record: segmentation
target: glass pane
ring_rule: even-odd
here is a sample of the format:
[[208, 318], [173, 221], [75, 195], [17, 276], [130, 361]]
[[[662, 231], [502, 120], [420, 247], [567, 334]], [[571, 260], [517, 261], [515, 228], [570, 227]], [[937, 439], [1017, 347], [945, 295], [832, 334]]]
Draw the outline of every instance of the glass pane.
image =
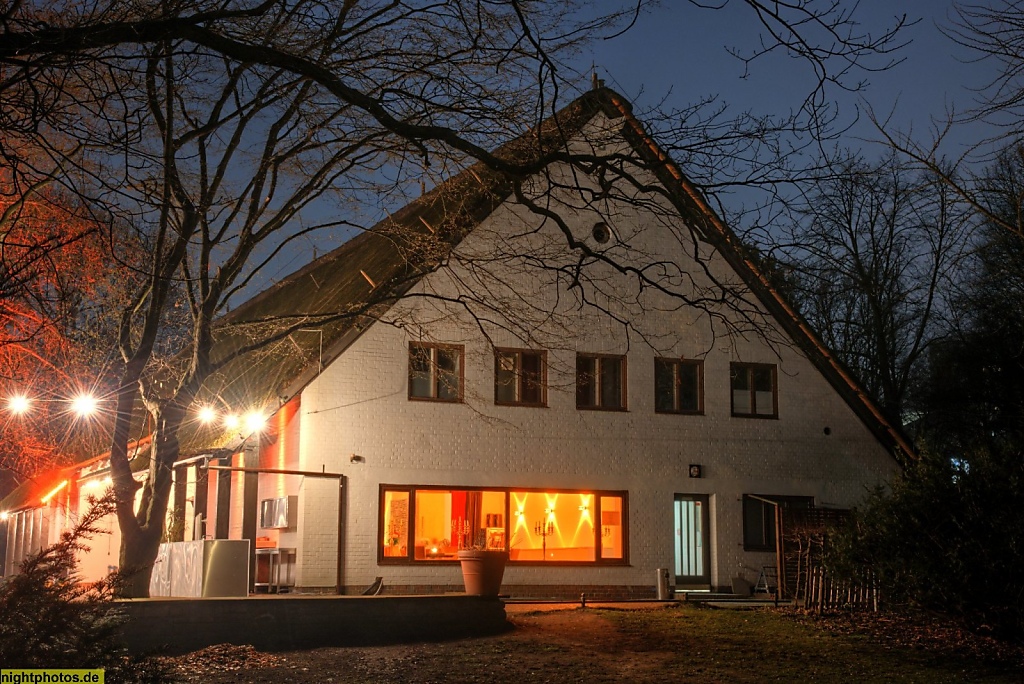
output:
[[459, 549], [473, 547], [504, 549], [506, 536], [505, 519], [505, 492], [470, 490], [417, 490], [416, 495], [415, 560], [455, 560]]
[[734, 391], [750, 389], [750, 378], [749, 369], [745, 367], [733, 367], [731, 370], [731, 386]]
[[409, 349], [409, 394], [413, 397], [433, 397], [431, 374], [431, 367], [430, 348], [414, 346]]
[[744, 545], [750, 548], [763, 548], [768, 544], [765, 536], [765, 509], [767, 505], [758, 500], [745, 497], [743, 501], [743, 521]]
[[622, 360], [617, 358], [600, 358], [601, 407], [606, 408], [622, 408]]
[[521, 353], [521, 394], [520, 399], [523, 403], [536, 404], [542, 403], [543, 361], [540, 353]]
[[773, 373], [771, 368], [754, 368], [752, 371], [755, 394], [755, 405], [756, 413], [760, 415], [774, 415], [775, 411], [773, 385]]
[[484, 532], [483, 537], [483, 544], [487, 549], [506, 550], [506, 529], [505, 522], [506, 496], [505, 492], [486, 491], [482, 493], [480, 515], [482, 519], [480, 527]]
[[656, 411], [663, 412], [671, 412], [676, 410], [675, 375], [673, 362], [655, 359], [655, 393]]
[[409, 492], [400, 491], [386, 491], [384, 495], [383, 538], [383, 557], [407, 557], [408, 551]]
[[437, 365], [437, 398], [447, 400], [459, 400], [460, 366], [459, 362], [460, 352], [456, 349], [436, 349]]
[[415, 540], [415, 550], [414, 559], [419, 560], [454, 560], [457, 550], [457, 538], [454, 545], [452, 539], [452, 520], [453, 512], [451, 491], [418, 490], [415, 494], [416, 517], [414, 530]]
[[622, 500], [622, 497], [600, 497], [601, 515], [601, 559], [624, 559]]
[[756, 392], [772, 392], [772, 378], [773, 374], [771, 368], [752, 368], [754, 388]]
[[510, 492], [511, 514], [514, 520], [510, 545], [510, 560], [523, 562], [582, 561], [596, 561], [594, 514], [594, 494], [547, 492]]
[[593, 407], [597, 405], [596, 359], [592, 357], [577, 356], [577, 407]]
[[516, 393], [517, 378], [516, 369], [516, 353], [499, 352], [496, 362], [495, 387], [495, 401], [501, 403], [513, 403], [517, 400]]
[[678, 387], [679, 405], [679, 411], [696, 412], [700, 410], [699, 401], [699, 364], [695, 363], [683, 363], [679, 365], [679, 383]]
[[740, 414], [748, 414], [752, 412], [750, 387], [750, 376], [749, 369], [745, 367], [733, 367], [731, 375], [732, 401], [733, 413]]

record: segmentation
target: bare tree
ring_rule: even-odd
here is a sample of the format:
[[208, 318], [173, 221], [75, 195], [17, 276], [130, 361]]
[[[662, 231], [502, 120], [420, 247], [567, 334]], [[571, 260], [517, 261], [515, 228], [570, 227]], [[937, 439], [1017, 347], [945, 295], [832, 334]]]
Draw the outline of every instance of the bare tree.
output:
[[[999, 188], [991, 185], [992, 178], [989, 169], [1000, 155], [1012, 154], [1024, 135], [1024, 4], [1017, 0], [998, 0], [992, 3], [954, 2], [952, 23], [941, 29], [951, 41], [973, 53], [977, 60], [991, 67], [994, 75], [988, 82], [975, 84], [975, 105], [961, 112], [952, 111], [934, 123], [929, 140], [894, 128], [883, 117], [872, 117], [885, 143], [904, 157], [942, 181], [977, 213], [980, 224], [996, 226], [1024, 239], [1024, 225], [1019, 214], [1008, 213], [991, 204], [992, 198], [999, 195]], [[948, 156], [944, 145], [954, 130], [970, 124], [981, 124], [991, 132], [970, 144], [953, 158]]]
[[930, 342], [939, 334], [968, 244], [970, 211], [950, 186], [890, 154], [874, 164], [861, 159], [844, 162], [812, 189], [783, 242], [775, 245], [791, 269], [791, 292], [802, 313], [861, 380], [892, 421], [901, 424], [908, 391]]
[[[245, 287], [288, 246], [314, 230], [360, 230], [376, 212], [404, 202], [477, 159], [541, 222], [556, 226], [559, 253], [481, 255], [450, 250], [457, 224], [431, 236], [383, 233], [415, 254], [409, 277], [442, 267], [462, 278], [487, 273], [487, 260], [537, 269], [570, 289], [577, 301], [625, 320], [626, 303], [609, 303], [602, 285], [608, 271], [633, 279], [639, 289], [660, 292], [728, 326], [740, 311], [740, 332], [761, 329], [758, 308], [743, 283], [720, 280], [710, 267], [695, 276], [632, 245], [595, 250], [577, 235], [565, 217], [582, 208], [602, 211], [612, 198], [641, 204], [669, 220], [673, 198], [650, 182], [665, 160], [603, 147], [601, 139], [584, 149], [569, 149], [566, 120], [538, 126], [564, 102], [561, 93], [572, 82], [565, 58], [591, 38], [623, 27], [644, 5], [630, 1], [617, 11], [596, 15], [586, 3], [490, 2], [257, 2], [226, 5], [197, 1], [155, 6], [95, 0], [78, 4], [13, 3], [0, 16], [0, 93], [6, 99], [0, 126], [22, 144], [46, 150], [38, 174], [60, 169], [59, 182], [91, 199], [135, 231], [153, 256], [147, 264], [124, 264], [139, 286], [123, 311], [116, 342], [122, 357], [111, 448], [124, 567], [149, 568], [160, 542], [181, 426], [191, 405], [214, 372], [313, 323], [374, 314], [402, 291], [397, 285], [353, 310], [282, 315], [256, 321], [225, 315], [232, 296]], [[748, 59], [783, 49], [812, 65], [814, 80], [800, 118], [771, 126], [771, 133], [825, 131], [825, 87], [844, 83], [863, 60], [896, 47], [894, 30], [875, 38], [859, 32], [850, 12], [837, 2], [746, 3], [764, 24], [766, 40]], [[751, 139], [766, 140], [764, 119], [742, 118], [726, 132], [702, 124], [707, 155], [690, 145], [691, 159], [707, 160], [730, 149], [735, 169], [760, 163], [762, 155], [747, 156]], [[140, 505], [128, 456], [143, 430], [152, 435]], [[444, 302], [471, 309], [481, 323], [517, 326], [483, 296]], [[706, 226], [693, 226], [678, 235], [680, 249], [706, 256]], [[532, 126], [539, 132], [528, 148], [492, 148], [494, 141], [517, 137]], [[762, 185], [774, 189], [795, 167], [779, 163]], [[129, 595], [147, 595], [149, 572], [141, 572], [128, 588]], [[144, 405], [149, 425], [132, 423], [138, 401]], [[3, 152], [22, 163], [19, 147]]]

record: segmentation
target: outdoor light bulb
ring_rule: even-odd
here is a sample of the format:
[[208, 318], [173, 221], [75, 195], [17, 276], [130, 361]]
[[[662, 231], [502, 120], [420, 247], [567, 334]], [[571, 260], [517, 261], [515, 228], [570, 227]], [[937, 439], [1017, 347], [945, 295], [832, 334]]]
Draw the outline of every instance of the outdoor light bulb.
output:
[[266, 426], [266, 419], [262, 412], [255, 411], [246, 415], [245, 420], [246, 428], [249, 433], [255, 433], [260, 431]]
[[8, 407], [11, 412], [17, 414], [22, 414], [28, 411], [30, 407], [30, 400], [24, 395], [15, 395], [8, 400]]
[[72, 400], [72, 409], [78, 416], [83, 418], [91, 416], [96, 410], [97, 406], [97, 402], [96, 398], [88, 394], [80, 394]]
[[229, 429], [235, 429], [239, 427], [241, 421], [237, 415], [232, 414], [225, 416], [224, 421], [224, 425]]
[[9, 515], [10, 514], [6, 511], [2, 511], [4, 512], [0, 512], [0, 521], [4, 521], [8, 519]]
[[201, 408], [198, 413], [198, 417], [201, 422], [205, 424], [212, 423], [216, 418], [216, 413], [211, 407], [207, 406]]

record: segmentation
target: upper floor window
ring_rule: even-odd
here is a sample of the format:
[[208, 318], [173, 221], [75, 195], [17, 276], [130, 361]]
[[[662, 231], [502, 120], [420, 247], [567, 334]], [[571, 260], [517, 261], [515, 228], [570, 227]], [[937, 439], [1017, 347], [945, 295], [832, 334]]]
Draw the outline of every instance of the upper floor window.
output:
[[668, 359], [656, 358], [655, 363], [655, 410], [659, 413], [677, 413], [698, 414], [703, 413], [703, 362], [698, 360]]
[[546, 353], [542, 351], [503, 349], [497, 349], [495, 353], [495, 403], [505, 405], [544, 406], [546, 402], [545, 382], [546, 366]]
[[731, 388], [732, 416], [739, 416], [773, 418], [777, 418], [777, 383], [776, 366], [768, 364], [731, 363]]
[[453, 402], [462, 401], [463, 357], [463, 347], [455, 345], [442, 345], [411, 342], [409, 348], [409, 398]]
[[577, 409], [624, 410], [626, 405], [626, 364], [624, 356], [577, 354], [576, 387]]

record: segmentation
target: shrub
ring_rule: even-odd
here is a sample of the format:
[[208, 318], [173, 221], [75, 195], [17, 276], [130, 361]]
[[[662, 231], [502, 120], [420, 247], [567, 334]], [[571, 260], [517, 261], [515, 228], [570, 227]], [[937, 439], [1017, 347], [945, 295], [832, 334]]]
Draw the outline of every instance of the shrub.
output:
[[91, 502], [89, 510], [72, 530], [65, 532], [57, 543], [28, 558], [21, 564], [19, 573], [6, 580], [0, 587], [0, 660], [8, 668], [49, 668], [104, 669], [107, 682], [167, 682], [165, 670], [154, 659], [130, 657], [119, 641], [118, 631], [124, 620], [114, 601], [120, 578], [117, 572], [96, 583], [83, 583], [77, 572], [77, 554], [87, 549], [86, 540], [101, 532], [98, 526], [100, 519], [112, 511], [111, 499], [107, 498]]
[[1019, 454], [975, 453], [963, 462], [927, 452], [894, 481], [890, 491], [880, 489], [872, 493], [866, 506], [857, 512], [854, 523], [835, 535], [827, 558], [830, 572], [853, 579], [864, 567], [871, 567], [886, 602], [943, 612], [962, 620], [967, 626], [1008, 638], [1024, 638], [1024, 481], [1024, 461]]

